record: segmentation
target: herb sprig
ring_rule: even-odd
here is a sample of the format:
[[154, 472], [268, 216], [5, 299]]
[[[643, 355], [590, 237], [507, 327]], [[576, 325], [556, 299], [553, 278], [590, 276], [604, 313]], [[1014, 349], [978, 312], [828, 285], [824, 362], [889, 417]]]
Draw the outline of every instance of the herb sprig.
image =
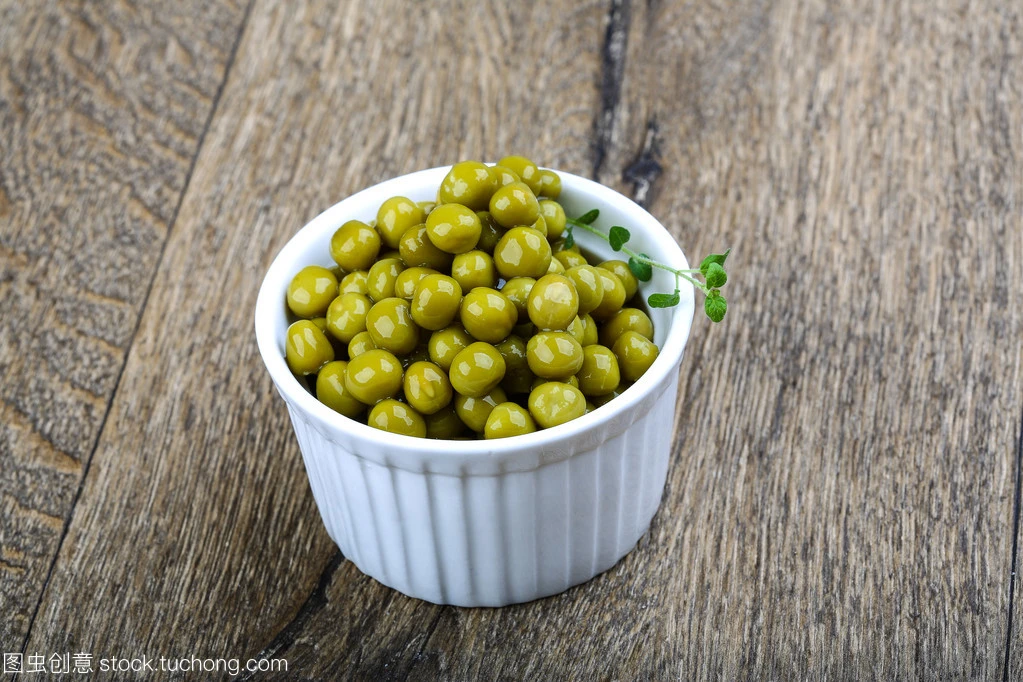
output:
[[[579, 217], [566, 219], [565, 247], [571, 247], [574, 243], [573, 228], [580, 228], [606, 241], [615, 252], [621, 252], [629, 256], [628, 266], [639, 281], [646, 282], [652, 278], [653, 267], [674, 273], [676, 285], [673, 293], [653, 293], [646, 299], [651, 308], [668, 308], [680, 304], [680, 280], [684, 279], [691, 283], [705, 295], [704, 311], [713, 322], [721, 322], [727, 311], [727, 302], [719, 289], [727, 283], [728, 276], [724, 267], [725, 261], [730, 253], [730, 248], [721, 254], [711, 254], [704, 258], [698, 269], [680, 270], [654, 260], [646, 253], [638, 253], [626, 246], [632, 235], [625, 227], [614, 225], [606, 234], [592, 226], [600, 214], [598, 209], [592, 209]], [[698, 280], [696, 276], [703, 276], [703, 281]]]

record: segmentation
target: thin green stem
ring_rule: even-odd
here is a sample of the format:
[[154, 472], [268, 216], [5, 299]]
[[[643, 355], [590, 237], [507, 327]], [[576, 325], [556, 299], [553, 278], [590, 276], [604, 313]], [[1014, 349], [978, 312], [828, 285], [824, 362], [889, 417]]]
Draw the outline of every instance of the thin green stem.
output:
[[[698, 288], [706, 294], [709, 290], [705, 284], [691, 277], [686, 273], [699, 273], [700, 269], [679, 270], [654, 260], [642, 254], [640, 254], [623, 245], [620, 250], [624, 253], [638, 261], [645, 263], [649, 265], [672, 273], [676, 275], [676, 282], [680, 276]], [[608, 236], [599, 230], [585, 223], [583, 223], [571, 218], [566, 218], [566, 221], [574, 227], [579, 227], [609, 243], [610, 241]]]

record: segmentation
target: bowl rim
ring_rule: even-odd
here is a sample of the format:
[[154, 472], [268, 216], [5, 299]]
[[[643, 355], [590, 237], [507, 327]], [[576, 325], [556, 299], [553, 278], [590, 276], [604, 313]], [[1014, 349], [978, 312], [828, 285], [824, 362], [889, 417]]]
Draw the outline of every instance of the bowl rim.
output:
[[[694, 285], [682, 279], [680, 286], [680, 304], [676, 306], [658, 357], [645, 374], [622, 394], [599, 409], [561, 425], [528, 434], [501, 439], [443, 440], [420, 438], [381, 431], [341, 415], [318, 401], [288, 369], [277, 335], [286, 289], [295, 272], [309, 262], [299, 262], [299, 255], [325, 231], [335, 229], [354, 215], [366, 212], [355, 207], [378, 196], [377, 206], [389, 196], [415, 194], [410, 186], [428, 183], [438, 186], [451, 165], [409, 173], [372, 185], [338, 202], [309, 221], [286, 242], [271, 263], [260, 287], [255, 308], [256, 343], [266, 368], [282, 397], [292, 410], [298, 409], [308, 421], [345, 440], [345, 446], [357, 445], [353, 452], [385, 450], [384, 460], [410, 470], [421, 470], [432, 461], [456, 464], [485, 458], [504, 460], [523, 454], [535, 458], [538, 451], [550, 448], [573, 451], [564, 457], [572, 456], [582, 435], [612, 421], [621, 421], [667, 380], [678, 381], [669, 374], [679, 365], [691, 330], [695, 305]], [[673, 235], [646, 209], [610, 187], [565, 171], [554, 169], [562, 179], [562, 196], [579, 194], [599, 198], [600, 208], [610, 207], [629, 215], [631, 232], [652, 242], [660, 261], [685, 271], [690, 265]]]

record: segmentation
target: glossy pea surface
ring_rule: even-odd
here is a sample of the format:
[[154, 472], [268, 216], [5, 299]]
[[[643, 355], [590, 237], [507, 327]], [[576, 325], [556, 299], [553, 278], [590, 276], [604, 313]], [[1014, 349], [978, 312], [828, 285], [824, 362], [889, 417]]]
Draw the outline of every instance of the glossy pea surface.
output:
[[550, 244], [544, 236], [530, 227], [513, 227], [503, 235], [495, 248], [494, 255], [495, 266], [503, 278], [508, 279], [516, 277], [531, 277], [535, 279], [547, 274], [552, 256]]
[[315, 390], [317, 399], [335, 411], [347, 417], [354, 418], [365, 412], [366, 406], [352, 395], [345, 384], [345, 378], [348, 362], [344, 361], [334, 361], [328, 363], [321, 368], [317, 374]]
[[338, 291], [338, 282], [334, 273], [329, 269], [318, 266], [307, 266], [298, 272], [290, 282], [287, 290], [286, 299], [289, 308], [296, 316], [304, 318], [322, 317]]
[[332, 236], [330, 244], [330, 252], [333, 259], [343, 271], [368, 270], [377, 258], [382, 243], [379, 235], [374, 228], [358, 220], [352, 220], [343, 224]]
[[325, 364], [334, 360], [334, 349], [327, 337], [316, 324], [308, 320], [301, 320], [291, 325], [286, 332], [286, 342], [285, 355], [288, 366], [294, 374], [302, 376], [315, 373]]
[[506, 402], [498, 405], [493, 408], [487, 418], [484, 430], [485, 438], [491, 439], [511, 437], [531, 433], [537, 430], [537, 425], [528, 410], [513, 402]]
[[505, 361], [498, 351], [489, 343], [475, 342], [458, 353], [453, 360], [449, 372], [449, 378], [452, 386], [459, 394], [469, 397], [481, 397], [496, 388], [504, 376], [506, 369]]
[[514, 304], [499, 291], [486, 287], [478, 287], [465, 294], [460, 307], [460, 320], [463, 327], [469, 334], [478, 340], [496, 344], [508, 336], [518, 320], [518, 313]]
[[382, 349], [371, 349], [350, 360], [345, 373], [345, 384], [350, 394], [365, 405], [373, 405], [382, 400], [397, 396], [402, 388], [403, 370], [400, 362], [394, 354]]
[[381, 300], [373, 305], [366, 317], [366, 329], [377, 347], [397, 354], [407, 354], [417, 347], [419, 339], [419, 328], [412, 319], [409, 302], [399, 298], [393, 297]]
[[368, 425], [374, 428], [388, 432], [403, 435], [424, 438], [427, 433], [426, 423], [421, 415], [408, 405], [394, 399], [385, 399], [374, 406], [370, 412], [367, 421]]
[[528, 401], [529, 412], [538, 424], [544, 428], [550, 428], [567, 422], [582, 416], [586, 413], [586, 398], [579, 389], [566, 383], [550, 381], [539, 386], [531, 392]]

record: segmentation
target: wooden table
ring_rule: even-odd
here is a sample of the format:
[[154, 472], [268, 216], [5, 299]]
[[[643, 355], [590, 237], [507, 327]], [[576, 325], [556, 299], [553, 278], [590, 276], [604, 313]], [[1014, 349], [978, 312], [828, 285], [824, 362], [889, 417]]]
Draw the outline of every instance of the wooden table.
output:
[[[1023, 315], [1023, 20], [1018, 2], [935, 0], [866, 3], [836, 0], [491, 3], [148, 1], [74, 2], [1, 0], [0, 22], [0, 650], [27, 655], [84, 652], [94, 657], [280, 657], [300, 679], [1021, 679], [1020, 590], [1012, 591], [1019, 542]], [[495, 611], [440, 607], [403, 597], [362, 575], [331, 543], [317, 514], [286, 413], [257, 354], [251, 322], [258, 284], [278, 249], [305, 221], [352, 192], [391, 176], [468, 157], [491, 159], [513, 151], [633, 194], [669, 227], [691, 257], [731, 245], [730, 315], [717, 327], [698, 317], [682, 368], [675, 451], [661, 508], [637, 549], [605, 575], [557, 597]]]

